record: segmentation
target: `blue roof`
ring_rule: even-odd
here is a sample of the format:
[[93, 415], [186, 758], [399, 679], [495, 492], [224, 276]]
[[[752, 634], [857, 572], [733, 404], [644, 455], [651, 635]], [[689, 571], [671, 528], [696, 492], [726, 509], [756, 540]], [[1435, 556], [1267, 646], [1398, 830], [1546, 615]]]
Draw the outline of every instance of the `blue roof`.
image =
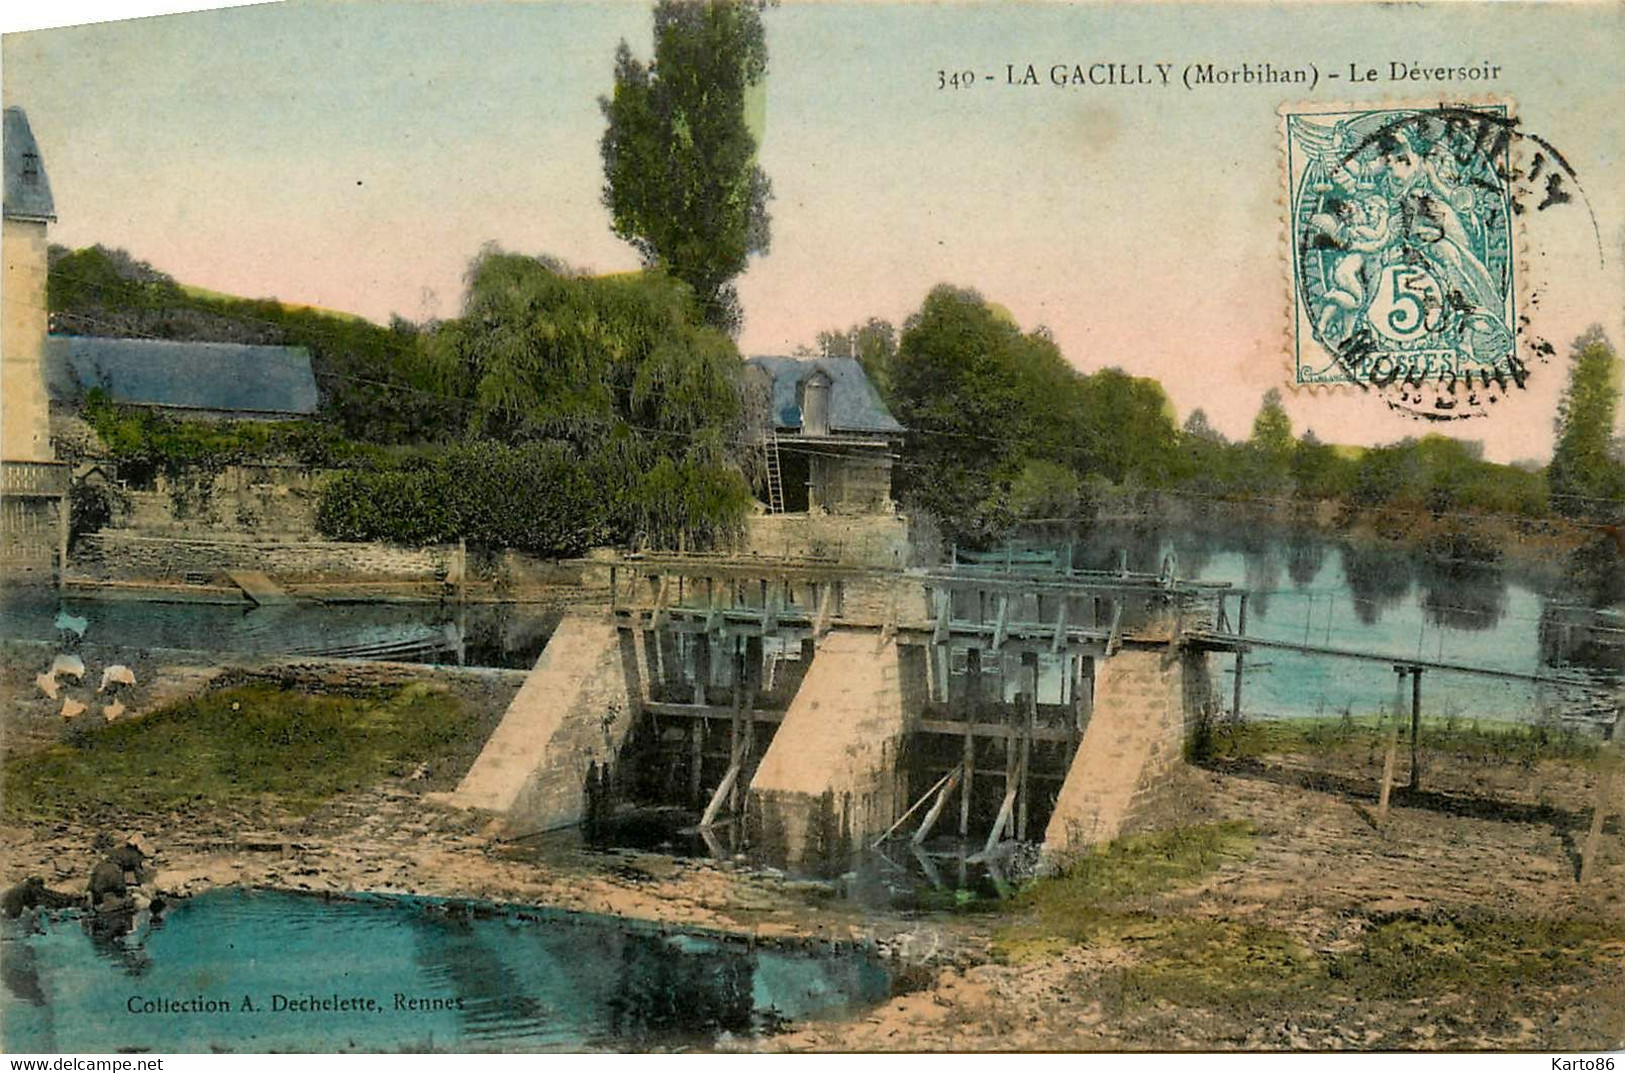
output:
[[102, 387], [113, 401], [130, 404], [251, 414], [312, 414], [320, 401], [308, 353], [302, 348], [222, 343], [52, 335], [46, 350], [46, 381], [51, 399], [76, 400], [93, 387]]
[[35, 220], [55, 220], [54, 205], [42, 157], [22, 108], [8, 107], [4, 110], [3, 133], [3, 156], [4, 176], [3, 213], [5, 217]]
[[905, 431], [882, 402], [859, 362], [852, 358], [806, 358], [775, 356], [753, 356], [745, 364], [765, 371], [772, 380], [772, 410], [777, 428], [799, 430], [802, 424], [798, 386], [818, 369], [831, 379], [829, 425], [832, 432], [884, 434], [900, 434]]

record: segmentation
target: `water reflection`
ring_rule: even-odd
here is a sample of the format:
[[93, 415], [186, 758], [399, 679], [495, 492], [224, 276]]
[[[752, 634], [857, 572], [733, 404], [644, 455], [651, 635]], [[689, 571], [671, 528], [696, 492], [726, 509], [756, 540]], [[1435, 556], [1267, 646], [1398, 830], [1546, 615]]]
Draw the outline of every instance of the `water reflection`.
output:
[[244, 654], [328, 655], [519, 668], [532, 667], [562, 615], [560, 606], [540, 604], [461, 604], [429, 602], [295, 603], [257, 607], [245, 603], [215, 604], [71, 597], [64, 601], [49, 592], [15, 592], [0, 602], [0, 638], [56, 641], [55, 615], [64, 607], [87, 621], [84, 643], [142, 648]]
[[1345, 585], [1351, 597], [1354, 612], [1361, 623], [1369, 626], [1377, 624], [1385, 611], [1397, 605], [1408, 597], [1412, 589], [1411, 560], [1404, 552], [1346, 542], [1339, 546]]
[[[1248, 633], [1268, 639], [1520, 672], [1592, 675], [1602, 688], [1625, 671], [1625, 571], [1617, 538], [1606, 532], [1553, 566], [1502, 562], [1496, 548], [1463, 537], [1447, 540], [1443, 557], [1358, 537], [1329, 535], [1304, 526], [1262, 526], [1198, 519], [1176, 525], [1102, 523], [1072, 534], [1074, 566], [1085, 569], [1115, 569], [1124, 551], [1132, 569], [1154, 571], [1168, 550], [1177, 553], [1181, 575], [1249, 589]], [[1367, 714], [1392, 707], [1391, 683], [1366, 664], [1279, 652], [1257, 653], [1245, 669], [1244, 704], [1253, 715], [1301, 716], [1350, 711]], [[1425, 711], [1501, 719], [1574, 718], [1594, 722], [1602, 705], [1569, 689], [1442, 674], [1431, 677], [1423, 699]]]
[[1497, 565], [1455, 561], [1424, 560], [1416, 564], [1417, 583], [1420, 601], [1431, 625], [1454, 630], [1479, 631], [1494, 629], [1506, 613], [1508, 587], [1501, 568]]
[[[717, 935], [675, 933], [606, 917], [379, 897], [334, 900], [272, 892], [221, 889], [175, 905], [164, 928], [90, 935], [73, 917], [49, 919], [36, 935], [6, 921], [4, 961], [8, 999], [1, 1043], [9, 1051], [211, 1050], [640, 1049], [713, 1044], [724, 1033], [743, 1035], [770, 1029], [788, 1018], [828, 1015], [881, 1000], [889, 992], [889, 975], [875, 954], [865, 949], [817, 950], [754, 944]], [[204, 999], [227, 1004], [225, 1013], [129, 1016], [131, 999]], [[276, 1014], [275, 997], [357, 996], [379, 1003], [374, 1012], [311, 1006], [301, 1015]], [[113, 942], [142, 950], [139, 962], [110, 957]]]

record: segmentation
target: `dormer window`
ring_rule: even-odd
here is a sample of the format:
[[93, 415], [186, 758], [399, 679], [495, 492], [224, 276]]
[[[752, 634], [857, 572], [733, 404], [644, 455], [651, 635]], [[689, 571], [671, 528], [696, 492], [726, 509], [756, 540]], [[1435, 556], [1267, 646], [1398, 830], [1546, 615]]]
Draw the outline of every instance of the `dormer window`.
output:
[[38, 185], [40, 173], [39, 162], [39, 155], [31, 151], [22, 153], [21, 179], [28, 185]]

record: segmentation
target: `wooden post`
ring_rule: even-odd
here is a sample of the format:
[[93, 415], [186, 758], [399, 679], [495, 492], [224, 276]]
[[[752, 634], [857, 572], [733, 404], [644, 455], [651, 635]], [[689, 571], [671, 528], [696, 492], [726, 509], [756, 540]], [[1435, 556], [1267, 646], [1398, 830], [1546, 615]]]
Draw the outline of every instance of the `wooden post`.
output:
[[[1240, 722], [1243, 682], [1244, 660], [1243, 648], [1238, 646], [1235, 655], [1233, 693], [1231, 713], [1232, 722]], [[1243, 592], [1239, 594], [1239, 603], [1237, 633], [1240, 638], [1245, 636], [1248, 593]]]
[[1411, 732], [1411, 770], [1409, 788], [1414, 791], [1420, 788], [1420, 752], [1419, 748], [1420, 730], [1420, 699], [1422, 668], [1414, 665], [1410, 670], [1412, 677]]
[[691, 731], [691, 765], [689, 775], [689, 799], [692, 804], [698, 804], [701, 799], [702, 788], [704, 731], [707, 719], [695, 719]]
[[982, 694], [981, 649], [972, 648], [967, 651], [966, 700], [961, 706], [965, 724], [962, 760], [964, 771], [960, 803], [959, 833], [962, 838], [968, 837], [972, 789], [974, 785], [974, 768], [975, 746], [972, 728], [981, 705]]
[[710, 637], [705, 633], [693, 634], [694, 670], [695, 677], [694, 692], [694, 704], [703, 706], [707, 703], [707, 691], [710, 684], [711, 664]]
[[[742, 763], [743, 725], [744, 658], [740, 651], [740, 642], [734, 639], [733, 710], [730, 728], [730, 769], [737, 775]], [[738, 783], [736, 777], [730, 789], [728, 800], [730, 812], [737, 813]]]
[[1396, 721], [1389, 734], [1379, 792], [1378, 807], [1378, 819], [1385, 820], [1388, 813], [1393, 776], [1397, 758], [1398, 725]]
[[1582, 885], [1588, 883], [1596, 871], [1596, 864], [1601, 848], [1601, 833], [1608, 814], [1615, 772], [1618, 765], [1617, 759], [1604, 752], [1602, 758], [1604, 766], [1600, 772], [1596, 797], [1587, 837], [1583, 848], [1579, 881]]
[[1005, 802], [1000, 814], [1000, 823], [995, 827], [1000, 837], [1014, 833], [1015, 817], [1013, 810], [1016, 799], [1019, 795], [1019, 754], [1018, 727], [1011, 724], [1006, 739], [1005, 788]]
[[1022, 727], [1019, 764], [1019, 793], [1017, 811], [1017, 838], [1023, 842], [1026, 838], [1029, 798], [1029, 781], [1028, 772], [1031, 752], [1032, 734], [1036, 723], [1037, 697], [1039, 682], [1039, 657], [1037, 652], [1023, 652], [1022, 659], [1024, 666], [1030, 667], [1029, 689]]

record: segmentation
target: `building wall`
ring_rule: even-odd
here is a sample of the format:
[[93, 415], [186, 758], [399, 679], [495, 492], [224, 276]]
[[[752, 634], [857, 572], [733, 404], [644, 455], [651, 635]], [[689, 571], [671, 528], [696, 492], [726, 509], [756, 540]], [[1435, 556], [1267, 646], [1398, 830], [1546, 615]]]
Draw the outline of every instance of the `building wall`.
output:
[[43, 349], [47, 332], [46, 292], [47, 244], [45, 223], [6, 218], [0, 236], [0, 256], [4, 260], [3, 305], [0, 309], [0, 400], [0, 459], [46, 461], [53, 459], [49, 438], [48, 406], [43, 374]]
[[845, 515], [854, 515], [887, 512], [891, 509], [891, 459], [884, 455], [845, 455], [838, 457], [814, 454], [809, 456], [809, 500], [812, 508]]

